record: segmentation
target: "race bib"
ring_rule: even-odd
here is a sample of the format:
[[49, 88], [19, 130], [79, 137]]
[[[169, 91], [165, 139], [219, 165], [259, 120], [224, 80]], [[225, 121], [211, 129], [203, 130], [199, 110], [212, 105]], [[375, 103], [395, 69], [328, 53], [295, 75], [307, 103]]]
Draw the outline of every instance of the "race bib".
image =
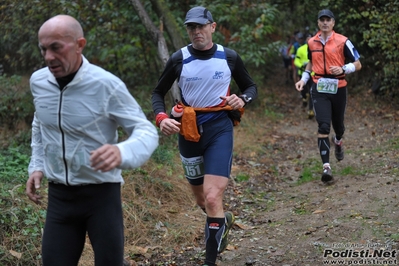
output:
[[190, 179], [194, 179], [201, 178], [204, 176], [204, 171], [203, 158], [202, 156], [189, 158], [186, 158], [181, 155], [180, 155], [184, 170], [186, 178]]
[[337, 79], [323, 78], [319, 78], [317, 84], [317, 91], [321, 93], [323, 93], [336, 94], [338, 90], [338, 84], [339, 80]]

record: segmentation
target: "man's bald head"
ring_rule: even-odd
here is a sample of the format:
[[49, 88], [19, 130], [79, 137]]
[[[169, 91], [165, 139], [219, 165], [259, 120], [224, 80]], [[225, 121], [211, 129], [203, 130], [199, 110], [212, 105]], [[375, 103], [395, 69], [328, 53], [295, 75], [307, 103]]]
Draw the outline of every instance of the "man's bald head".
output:
[[76, 40], [80, 38], [83, 38], [84, 36], [83, 30], [79, 22], [74, 18], [68, 15], [58, 15], [53, 17], [48, 20], [41, 26], [39, 30], [39, 34], [44, 31], [57, 31], [65, 36], [70, 36], [74, 38]]
[[86, 44], [86, 41], [84, 37], [83, 30], [79, 22], [73, 17], [66, 15], [58, 15], [51, 18], [44, 23], [40, 28], [38, 33], [39, 47], [46, 63], [50, 70], [56, 78], [63, 77], [76, 72], [80, 67], [82, 63], [82, 52]]

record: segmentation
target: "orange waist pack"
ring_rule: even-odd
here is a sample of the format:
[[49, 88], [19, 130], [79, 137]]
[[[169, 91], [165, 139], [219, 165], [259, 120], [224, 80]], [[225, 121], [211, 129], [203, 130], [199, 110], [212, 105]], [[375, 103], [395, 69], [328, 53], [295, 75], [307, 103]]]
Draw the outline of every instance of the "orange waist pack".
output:
[[196, 112], [206, 112], [225, 111], [229, 111], [229, 117], [232, 119], [234, 126], [238, 126], [241, 120], [241, 117], [244, 113], [244, 107], [237, 110], [233, 110], [231, 106], [227, 105], [222, 107], [200, 108], [195, 108], [188, 106], [182, 104], [184, 111], [181, 120], [181, 128], [180, 133], [187, 141], [198, 142], [201, 136], [198, 131], [196, 120]]

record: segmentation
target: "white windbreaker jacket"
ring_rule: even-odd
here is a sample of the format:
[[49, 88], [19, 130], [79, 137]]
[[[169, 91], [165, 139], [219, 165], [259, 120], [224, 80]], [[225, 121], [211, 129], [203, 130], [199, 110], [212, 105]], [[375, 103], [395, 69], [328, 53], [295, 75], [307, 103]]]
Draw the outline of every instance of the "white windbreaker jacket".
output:
[[[124, 183], [120, 169], [137, 168], [148, 160], [158, 145], [158, 134], [156, 128], [146, 117], [139, 105], [119, 78], [101, 68], [90, 63], [84, 56], [83, 63], [73, 79], [64, 89], [60, 91], [57, 81], [47, 67], [33, 73], [30, 80], [31, 91], [34, 97], [35, 113], [32, 125], [32, 155], [28, 170], [29, 174], [35, 171], [42, 171], [49, 181], [69, 185], [97, 184], [106, 182], [115, 183]], [[90, 166], [90, 152], [108, 143], [118, 146], [122, 156], [122, 162], [119, 168], [106, 172], [94, 171]], [[119, 143], [117, 129], [120, 125], [128, 134], [129, 138]]]

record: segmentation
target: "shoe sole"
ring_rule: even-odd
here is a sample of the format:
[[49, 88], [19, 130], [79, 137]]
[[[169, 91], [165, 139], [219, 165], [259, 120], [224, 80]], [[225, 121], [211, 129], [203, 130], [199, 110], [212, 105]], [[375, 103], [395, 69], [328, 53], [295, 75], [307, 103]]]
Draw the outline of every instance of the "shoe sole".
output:
[[327, 183], [333, 181], [333, 176], [332, 176], [328, 174], [323, 174], [321, 178], [321, 180], [323, 183]]

